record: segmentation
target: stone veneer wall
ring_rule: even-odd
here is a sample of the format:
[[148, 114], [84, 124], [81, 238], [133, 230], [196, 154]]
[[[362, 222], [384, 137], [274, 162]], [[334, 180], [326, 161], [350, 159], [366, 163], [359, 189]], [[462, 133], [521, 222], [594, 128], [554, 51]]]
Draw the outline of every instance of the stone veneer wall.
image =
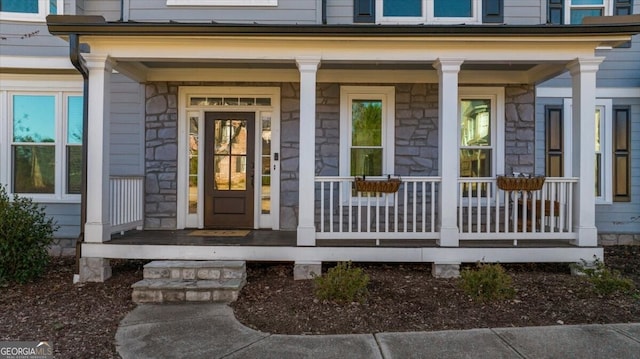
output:
[[[146, 85], [146, 163], [145, 229], [176, 229], [177, 173], [177, 99], [179, 86], [275, 86], [281, 88], [281, 192], [280, 225], [283, 230], [293, 230], [297, 227], [298, 209], [299, 96], [299, 83], [250, 83], [154, 82]], [[396, 84], [395, 175], [408, 176], [434, 176], [438, 174], [438, 84]], [[506, 174], [514, 171], [532, 173], [534, 154], [534, 86], [506, 86], [506, 119], [505, 132]], [[317, 86], [316, 152], [316, 175], [339, 175], [340, 88], [343, 84], [330, 84], [322, 83]]]
[[145, 229], [175, 229], [177, 210], [177, 147], [178, 91], [179, 86], [250, 86], [281, 87], [281, 206], [280, 213], [282, 230], [293, 230], [297, 227], [299, 122], [299, 83], [232, 83], [194, 82], [153, 82], [146, 85], [145, 149]]
[[505, 174], [509, 174], [516, 172], [534, 174], [535, 142], [535, 88], [531, 85], [511, 85], [505, 87]]

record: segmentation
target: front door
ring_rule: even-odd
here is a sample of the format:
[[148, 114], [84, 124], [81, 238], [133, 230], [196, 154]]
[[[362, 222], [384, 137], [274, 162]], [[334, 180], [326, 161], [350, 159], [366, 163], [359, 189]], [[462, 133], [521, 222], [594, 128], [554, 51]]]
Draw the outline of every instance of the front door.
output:
[[254, 153], [255, 113], [249, 112], [205, 112], [205, 141], [204, 226], [208, 228], [254, 228]]

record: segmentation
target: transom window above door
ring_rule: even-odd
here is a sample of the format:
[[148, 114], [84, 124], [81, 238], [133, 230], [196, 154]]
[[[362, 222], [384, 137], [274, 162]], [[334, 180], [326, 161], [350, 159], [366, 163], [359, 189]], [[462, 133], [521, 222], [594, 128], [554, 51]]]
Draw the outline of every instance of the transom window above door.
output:
[[[481, 18], [482, 0], [378, 0], [376, 3], [376, 23], [383, 23], [463, 23], [467, 24], [472, 23], [481, 23]], [[483, 0], [491, 2], [496, 0]]]

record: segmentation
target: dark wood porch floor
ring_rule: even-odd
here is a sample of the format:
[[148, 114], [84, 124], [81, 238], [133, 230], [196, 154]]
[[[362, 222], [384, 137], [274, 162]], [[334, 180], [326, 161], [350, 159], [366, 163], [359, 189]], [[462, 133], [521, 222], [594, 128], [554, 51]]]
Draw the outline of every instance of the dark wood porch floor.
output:
[[[188, 229], [186, 230], [156, 230], [134, 231], [127, 232], [123, 235], [117, 234], [112, 235], [112, 240], [104, 244], [123, 245], [173, 245], [196, 246], [261, 246], [296, 247], [296, 231], [251, 230], [246, 236], [238, 237], [219, 237], [190, 235], [194, 230]], [[348, 239], [321, 239], [316, 242], [318, 247], [398, 247], [402, 248], [419, 247], [438, 247], [435, 239], [382, 239], [378, 241], [370, 239]], [[460, 248], [498, 248], [513, 247], [515, 243], [511, 240], [479, 240], [475, 241], [460, 241]], [[563, 247], [572, 247], [567, 241], [555, 240], [518, 240], [517, 247], [534, 248]]]

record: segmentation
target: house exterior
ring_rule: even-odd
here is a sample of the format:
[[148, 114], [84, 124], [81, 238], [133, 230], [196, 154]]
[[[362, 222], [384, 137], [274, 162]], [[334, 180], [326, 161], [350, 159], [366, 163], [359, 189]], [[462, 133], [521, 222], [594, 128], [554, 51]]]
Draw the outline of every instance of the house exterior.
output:
[[[80, 278], [100, 281], [109, 276], [108, 258], [291, 260], [302, 278], [325, 261], [433, 262], [436, 276], [455, 274], [461, 262], [489, 261], [512, 262], [548, 261], [571, 262], [602, 255], [601, 243], [638, 241], [640, 236], [640, 42], [640, 1], [606, 0], [471, 0], [465, 1], [321, 0], [53, 0], [0, 1], [1, 43], [0, 72], [0, 181], [12, 192], [34, 197], [59, 222], [61, 244], [68, 247], [82, 231]], [[296, 237], [293, 245], [196, 245], [117, 242], [111, 234], [138, 228], [144, 231], [207, 228], [267, 230]], [[83, 128], [87, 163], [86, 198], [81, 206]], [[544, 175], [544, 185], [535, 187], [535, 180], [506, 177]], [[356, 188], [355, 177], [364, 178], [364, 188]]]

